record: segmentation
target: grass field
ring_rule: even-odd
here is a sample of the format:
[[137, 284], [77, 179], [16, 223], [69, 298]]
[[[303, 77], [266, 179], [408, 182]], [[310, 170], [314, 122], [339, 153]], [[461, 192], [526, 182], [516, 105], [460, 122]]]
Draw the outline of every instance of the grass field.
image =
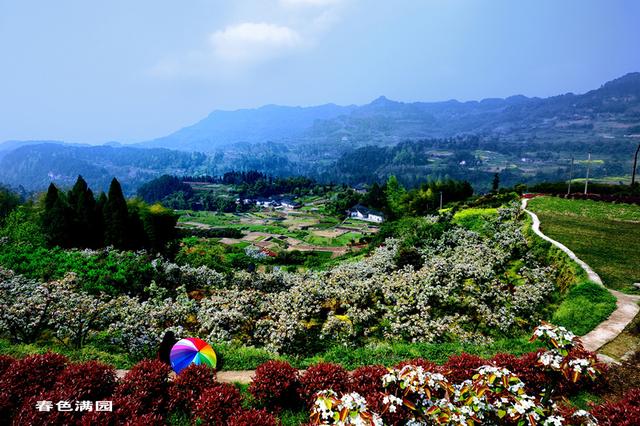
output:
[[541, 230], [547, 235], [566, 245], [597, 272], [608, 287], [627, 292], [638, 292], [632, 284], [640, 281], [640, 206], [608, 203], [588, 200], [570, 200], [552, 197], [539, 197], [530, 201], [530, 209], [538, 215], [541, 221]]

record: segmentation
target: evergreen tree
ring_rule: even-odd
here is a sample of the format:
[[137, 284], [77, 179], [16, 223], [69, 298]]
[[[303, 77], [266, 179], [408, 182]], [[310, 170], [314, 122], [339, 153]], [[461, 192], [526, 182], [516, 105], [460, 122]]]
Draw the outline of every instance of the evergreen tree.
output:
[[70, 247], [70, 219], [69, 210], [63, 197], [63, 194], [59, 192], [55, 185], [52, 182], [49, 186], [44, 202], [44, 210], [42, 216], [42, 228], [47, 245], [51, 247], [55, 246], [66, 247]]
[[134, 200], [128, 204], [128, 214], [126, 226], [127, 231], [125, 242], [126, 248], [131, 249], [147, 248], [149, 244], [147, 236], [145, 232], [145, 227], [142, 218], [146, 206], [143, 201]]
[[500, 178], [498, 173], [495, 173], [492, 182], [492, 192], [494, 192], [494, 193], [498, 191], [500, 183]]
[[94, 210], [94, 230], [93, 234], [95, 239], [94, 244], [95, 247], [103, 247], [105, 244], [105, 221], [104, 217], [105, 211], [105, 207], [108, 201], [107, 196], [104, 192], [101, 192], [96, 202]]
[[116, 178], [112, 179], [108, 193], [108, 198], [104, 208], [105, 236], [105, 244], [113, 246], [117, 248], [126, 248], [128, 240], [127, 235], [127, 228], [129, 220], [127, 204], [120, 185]]
[[96, 204], [93, 193], [82, 176], [78, 176], [76, 183], [68, 195], [68, 199], [69, 205], [73, 212], [72, 244], [77, 247], [96, 247], [97, 234], [98, 230], [95, 229], [96, 222], [95, 211]]

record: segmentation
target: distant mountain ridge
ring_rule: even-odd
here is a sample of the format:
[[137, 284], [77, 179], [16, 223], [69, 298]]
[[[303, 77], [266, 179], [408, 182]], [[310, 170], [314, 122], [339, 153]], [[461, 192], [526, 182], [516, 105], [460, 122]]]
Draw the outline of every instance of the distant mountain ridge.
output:
[[258, 108], [233, 111], [214, 111], [206, 118], [165, 137], [137, 144], [144, 147], [161, 147], [180, 150], [213, 152], [235, 143], [287, 142], [296, 144], [313, 143], [337, 143], [348, 141], [357, 145], [370, 144], [388, 145], [409, 139], [452, 137], [467, 134], [504, 135], [510, 133], [516, 137], [535, 130], [546, 131], [553, 127], [588, 126], [602, 118], [600, 114], [616, 114], [625, 116], [622, 122], [637, 120], [640, 115], [640, 73], [635, 72], [608, 82], [597, 89], [578, 95], [571, 93], [545, 98], [529, 97], [517, 95], [506, 98], [490, 98], [479, 101], [460, 102], [455, 100], [439, 102], [417, 102], [407, 103], [390, 100], [382, 96], [368, 104], [360, 106], [341, 106], [330, 104], [312, 107], [293, 107], [270, 105]]

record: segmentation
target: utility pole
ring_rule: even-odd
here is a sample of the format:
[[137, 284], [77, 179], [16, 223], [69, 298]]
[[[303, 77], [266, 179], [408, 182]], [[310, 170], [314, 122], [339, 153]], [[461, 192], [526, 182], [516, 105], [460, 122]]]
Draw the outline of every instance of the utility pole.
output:
[[444, 192], [440, 191], [440, 205], [439, 209], [442, 210], [443, 206], [443, 193]]
[[571, 158], [570, 172], [567, 195], [570, 195], [571, 191], [571, 187], [573, 175], [574, 159], [573, 155]]
[[587, 169], [586, 176], [584, 193], [585, 195], [587, 194], [589, 179], [590, 166], [591, 158], [591, 154], [589, 151], [588, 156]]
[[632, 187], [635, 183], [636, 169], [638, 157], [638, 155], [640, 151], [640, 144], [638, 144], [638, 147], [635, 153], [633, 167], [632, 174], [631, 185]]

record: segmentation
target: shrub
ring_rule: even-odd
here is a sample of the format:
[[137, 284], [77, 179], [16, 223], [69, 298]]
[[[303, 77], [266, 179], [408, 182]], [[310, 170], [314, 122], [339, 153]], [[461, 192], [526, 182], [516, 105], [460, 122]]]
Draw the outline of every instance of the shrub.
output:
[[463, 354], [451, 356], [447, 362], [442, 367], [445, 375], [451, 383], [459, 383], [472, 377], [477, 369], [486, 363], [486, 361], [477, 356], [464, 353]]
[[353, 371], [351, 375], [351, 383], [350, 387], [352, 392], [355, 392], [361, 395], [367, 399], [373, 395], [384, 390], [382, 383], [382, 376], [388, 372], [387, 368], [379, 365], [374, 365], [370, 366], [366, 366], [360, 367]]
[[189, 413], [197, 400], [204, 391], [216, 384], [216, 375], [215, 370], [205, 365], [190, 365], [177, 376], [169, 390], [169, 410], [172, 411], [176, 409], [183, 410]]
[[624, 398], [617, 402], [607, 402], [596, 407], [590, 412], [598, 419], [600, 426], [630, 426], [637, 425], [640, 417], [640, 389], [635, 389], [628, 392]]
[[412, 365], [424, 367], [423, 368], [428, 371], [436, 371], [439, 367], [434, 363], [430, 361], [423, 358], [417, 358], [413, 359], [407, 360], [401, 362], [397, 364], [394, 368], [400, 369], [407, 365]]
[[283, 408], [291, 408], [296, 406], [299, 400], [297, 393], [299, 385], [298, 371], [287, 362], [271, 360], [261, 365], [256, 369], [254, 378], [249, 388], [251, 395], [264, 406], [277, 411]]
[[0, 375], [4, 373], [16, 360], [16, 359], [10, 356], [0, 354]]
[[532, 352], [519, 357], [509, 354], [500, 353], [494, 356], [491, 361], [494, 365], [506, 368], [513, 372], [518, 378], [524, 382], [526, 391], [531, 394], [539, 394], [545, 386], [545, 384], [548, 379], [547, 375], [541, 370], [537, 364], [538, 360], [538, 356], [536, 352]]
[[[75, 411], [75, 401], [93, 401], [109, 399], [115, 387], [115, 373], [114, 368], [93, 360], [85, 363], [71, 364], [59, 374], [53, 389], [31, 396], [24, 401], [14, 420], [14, 424], [76, 424], [87, 411]], [[61, 401], [69, 401], [72, 411], [59, 411], [56, 406], [51, 412], [42, 412], [36, 408], [37, 401], [50, 401], [54, 403]]]
[[319, 364], [309, 367], [305, 373], [300, 378], [300, 383], [299, 394], [302, 400], [310, 406], [315, 402], [317, 392], [325, 390], [332, 390], [337, 393], [343, 393], [347, 391], [350, 379], [347, 371], [342, 366], [331, 363], [319, 363]]
[[102, 400], [112, 394], [115, 388], [116, 382], [115, 369], [112, 367], [96, 361], [90, 361], [83, 363], [77, 363], [71, 364], [59, 375], [55, 386], [55, 390], [63, 394], [65, 399], [72, 400], [92, 400], [90, 401]]
[[226, 421], [236, 415], [241, 409], [241, 395], [237, 388], [232, 385], [226, 383], [222, 383], [205, 390], [193, 407], [193, 412], [194, 418], [200, 419], [203, 424], [224, 425]]
[[121, 381], [117, 387], [114, 396], [115, 397], [114, 404], [119, 415], [131, 418], [138, 417], [148, 413], [163, 414], [166, 412], [166, 401], [169, 385], [168, 379], [170, 370], [169, 366], [158, 360], [144, 360], [134, 366]]
[[11, 413], [22, 404], [23, 401], [29, 397], [37, 395], [47, 390], [51, 389], [56, 381], [58, 375], [65, 367], [68, 361], [66, 357], [53, 353], [47, 353], [40, 355], [33, 355], [17, 361], [11, 364], [11, 368], [4, 372], [0, 379], [0, 418], [5, 419], [11, 418]]
[[235, 415], [228, 421], [227, 426], [279, 426], [280, 423], [277, 417], [265, 410], [251, 409]]

